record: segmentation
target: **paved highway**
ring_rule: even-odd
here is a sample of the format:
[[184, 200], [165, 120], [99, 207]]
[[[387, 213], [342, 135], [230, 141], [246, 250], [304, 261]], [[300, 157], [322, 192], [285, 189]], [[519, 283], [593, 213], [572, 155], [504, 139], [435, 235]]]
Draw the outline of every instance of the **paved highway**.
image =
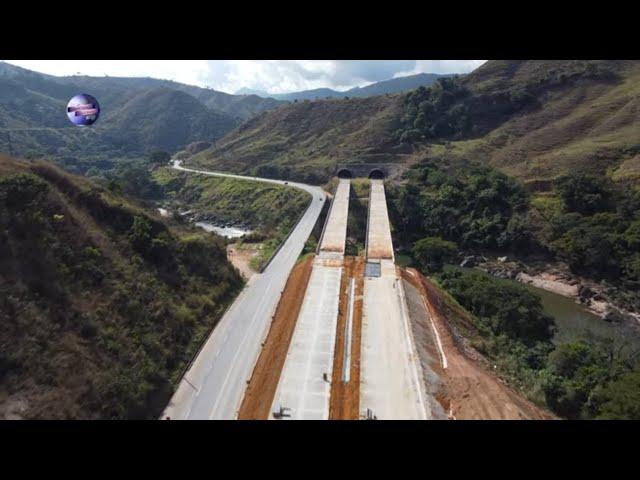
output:
[[[270, 324], [288, 277], [319, 216], [327, 196], [320, 187], [288, 181], [289, 186], [299, 188], [311, 194], [312, 198], [309, 207], [282, 247], [262, 274], [256, 274], [247, 285], [223, 317], [208, 339], [190, 368], [186, 373], [161, 418], [182, 419], [235, 419], [248, 382], [260, 352], [262, 342], [267, 335]], [[205, 171], [182, 167], [179, 162], [174, 162], [174, 168], [192, 173], [281, 184], [285, 185], [284, 181]]]

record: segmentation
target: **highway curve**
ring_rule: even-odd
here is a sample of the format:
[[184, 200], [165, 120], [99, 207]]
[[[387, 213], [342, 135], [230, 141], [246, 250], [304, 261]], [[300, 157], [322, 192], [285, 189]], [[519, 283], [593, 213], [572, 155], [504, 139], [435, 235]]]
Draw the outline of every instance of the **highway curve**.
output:
[[[299, 188], [311, 194], [311, 202], [299, 222], [263, 273], [254, 275], [215, 328], [189, 369], [185, 374], [161, 418], [182, 419], [235, 419], [242, 401], [247, 384], [259, 355], [262, 342], [266, 336], [274, 313], [288, 277], [308, 238], [319, 216], [327, 196], [320, 187], [293, 182], [287, 182], [289, 186]], [[178, 161], [172, 166], [179, 170], [200, 174], [265, 182], [284, 185], [285, 181], [206, 171], [182, 167]]]

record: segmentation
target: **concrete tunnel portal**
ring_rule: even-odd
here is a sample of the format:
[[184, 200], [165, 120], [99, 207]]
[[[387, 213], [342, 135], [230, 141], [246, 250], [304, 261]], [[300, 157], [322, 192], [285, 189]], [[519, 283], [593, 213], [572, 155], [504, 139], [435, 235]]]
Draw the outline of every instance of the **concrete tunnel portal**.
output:
[[351, 169], [346, 168], [342, 168], [337, 171], [337, 177], [340, 179], [352, 179], [356, 177], [366, 177], [370, 179], [382, 180], [386, 178], [386, 175], [383, 169], [375, 168], [368, 170], [364, 172], [356, 171], [355, 172]]
[[351, 171], [345, 168], [341, 169], [337, 172], [337, 174], [338, 178], [343, 179], [349, 179], [353, 178], [353, 175]]
[[372, 169], [368, 176], [369, 179], [383, 180], [385, 177], [385, 175], [383, 171], [379, 169]]

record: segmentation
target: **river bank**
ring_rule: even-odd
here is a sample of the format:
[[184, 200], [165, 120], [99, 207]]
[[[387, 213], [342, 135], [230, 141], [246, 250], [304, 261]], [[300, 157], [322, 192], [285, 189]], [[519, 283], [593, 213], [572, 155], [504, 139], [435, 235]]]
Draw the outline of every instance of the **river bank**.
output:
[[569, 271], [568, 267], [562, 264], [552, 264], [542, 262], [528, 265], [516, 260], [510, 260], [506, 257], [499, 257], [495, 259], [490, 259], [480, 256], [468, 256], [463, 260], [464, 266], [474, 266], [498, 278], [509, 279], [572, 299], [589, 311], [605, 321], [619, 323], [623, 322], [633, 324], [640, 328], [640, 314], [629, 310], [619, 305], [612, 299], [609, 290], [612, 288], [589, 279], [574, 274]]

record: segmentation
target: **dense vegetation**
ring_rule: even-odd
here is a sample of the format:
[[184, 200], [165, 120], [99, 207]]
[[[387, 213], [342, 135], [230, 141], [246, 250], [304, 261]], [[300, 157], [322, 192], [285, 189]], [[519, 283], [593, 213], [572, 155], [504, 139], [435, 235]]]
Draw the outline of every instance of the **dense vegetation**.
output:
[[469, 133], [473, 125], [469, 113], [469, 107], [461, 101], [470, 95], [469, 90], [461, 86], [454, 78], [439, 79], [431, 88], [420, 87], [406, 95], [405, 100], [406, 111], [402, 119], [402, 127], [396, 133], [397, 139], [405, 144], [427, 139], [459, 137]]
[[153, 170], [152, 182], [162, 191], [163, 203], [172, 211], [189, 210], [197, 212], [197, 217], [218, 224], [229, 224], [240, 225], [254, 231], [245, 241], [262, 243], [259, 255], [252, 264], [256, 269], [261, 270], [271, 258], [273, 254], [291, 230], [308, 205], [311, 198], [309, 194], [299, 189], [275, 184], [245, 180], [191, 174], [164, 167]]
[[79, 178], [71, 177], [45, 163], [25, 164], [0, 157], [0, 353], [0, 408], [11, 400], [26, 402], [26, 417], [47, 418], [156, 418], [165, 406], [184, 367], [242, 285], [241, 277], [226, 260], [225, 245], [222, 239], [187, 228], [168, 227], [155, 216], [108, 190]]
[[454, 242], [446, 241], [439, 237], [426, 237], [416, 242], [412, 249], [412, 254], [418, 266], [423, 272], [432, 273], [441, 271], [445, 263], [450, 263], [455, 260], [456, 255], [458, 251], [458, 247]]
[[437, 159], [426, 159], [408, 171], [405, 184], [397, 188], [389, 188], [388, 195], [391, 201], [392, 216], [397, 238], [405, 245], [425, 236], [439, 237], [455, 242], [464, 249], [504, 249], [520, 247], [529, 247], [532, 240], [523, 227], [526, 222], [527, 195], [519, 183], [499, 172], [488, 168], [469, 165], [463, 169], [450, 169]]
[[[541, 106], [541, 96], [546, 92], [572, 85], [579, 80], [610, 82], [617, 78], [615, 63], [570, 61], [560, 62], [529, 62], [531, 70], [519, 77], [512, 74], [520, 68], [527, 69], [527, 62], [489, 62], [467, 77], [457, 78], [440, 78], [431, 87], [420, 87], [406, 95], [404, 100], [405, 112], [402, 118], [402, 127], [395, 133], [398, 140], [405, 143], [413, 143], [428, 140], [456, 140], [483, 135], [510, 119], [516, 113], [529, 112]], [[509, 81], [499, 82], [500, 76], [506, 73], [499, 68], [500, 64], [512, 72]]]
[[553, 320], [544, 314], [539, 298], [523, 286], [508, 281], [496, 279], [479, 270], [467, 271], [447, 267], [437, 278], [440, 284], [466, 309], [471, 312], [474, 325], [473, 346], [490, 359], [513, 384], [539, 403], [545, 405], [561, 417], [575, 419], [609, 418], [628, 419], [640, 419], [640, 398], [638, 392], [639, 352], [634, 352], [622, 345], [588, 342], [581, 340], [556, 346], [551, 342], [554, 330]]
[[509, 380], [533, 399], [565, 418], [640, 418], [640, 404], [636, 392], [640, 363], [630, 346], [583, 339], [556, 346], [552, 343], [553, 333], [552, 321], [543, 313], [539, 298], [520, 285], [494, 278], [480, 271], [469, 272], [447, 267], [440, 273], [444, 264], [458, 262], [458, 251], [503, 254], [507, 252], [522, 258], [535, 253], [541, 258], [566, 261], [572, 272], [608, 282], [612, 287], [608, 290], [620, 305], [633, 310], [640, 308], [638, 267], [640, 255], [640, 197], [637, 190], [620, 187], [605, 178], [576, 173], [559, 177], [544, 194], [530, 195], [519, 182], [489, 168], [448, 163], [439, 158], [419, 162], [407, 172], [405, 184], [387, 190], [398, 244], [411, 252], [416, 265], [424, 272], [434, 274], [444, 288], [473, 315], [475, 347], [489, 358]]
[[532, 195], [517, 181], [495, 170], [471, 164], [450, 164], [438, 157], [417, 163], [405, 174], [406, 182], [398, 187], [389, 186], [388, 195], [398, 245], [409, 251], [419, 239], [435, 237], [456, 243], [464, 252], [490, 252], [501, 255], [509, 252], [517, 257], [525, 258], [533, 254], [545, 259], [564, 261], [574, 273], [608, 282], [621, 305], [634, 309], [640, 308], [637, 292], [640, 285], [640, 192], [636, 189], [618, 185], [606, 179], [578, 173], [558, 177], [549, 192]]
[[619, 188], [604, 179], [582, 174], [574, 174], [559, 178], [556, 183], [558, 194], [564, 204], [562, 210], [553, 212], [549, 220], [549, 227], [546, 233], [552, 249], [559, 258], [566, 260], [574, 271], [600, 279], [606, 279], [637, 291], [640, 286], [640, 191]]

